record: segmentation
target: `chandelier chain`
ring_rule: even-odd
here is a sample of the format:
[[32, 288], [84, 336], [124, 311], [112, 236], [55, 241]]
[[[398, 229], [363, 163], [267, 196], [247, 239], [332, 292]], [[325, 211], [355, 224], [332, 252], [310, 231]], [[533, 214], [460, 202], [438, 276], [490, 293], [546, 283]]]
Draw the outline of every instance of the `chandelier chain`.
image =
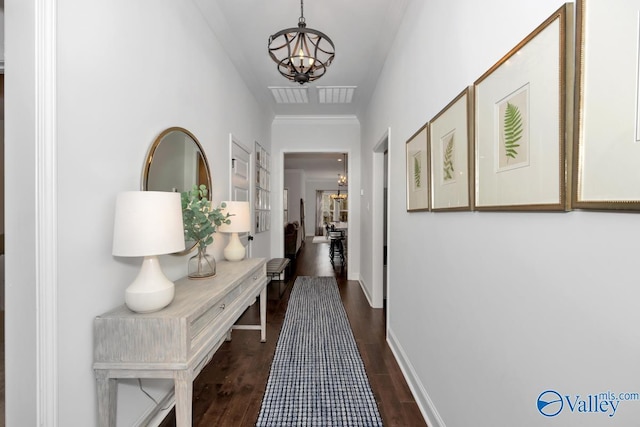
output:
[[299, 26], [306, 26], [306, 21], [304, 17], [303, 2], [303, 0], [301, 0], [301, 15], [299, 19]]

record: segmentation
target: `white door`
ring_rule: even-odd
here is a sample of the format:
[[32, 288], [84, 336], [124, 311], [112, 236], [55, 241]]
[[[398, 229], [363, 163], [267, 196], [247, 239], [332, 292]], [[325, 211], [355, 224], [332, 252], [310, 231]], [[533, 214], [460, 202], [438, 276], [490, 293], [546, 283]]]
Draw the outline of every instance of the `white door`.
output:
[[[250, 170], [250, 153], [248, 149], [232, 138], [231, 144], [232, 146], [231, 184], [231, 201], [246, 201], [251, 202], [250, 197]], [[239, 236], [242, 243], [247, 249], [247, 257], [251, 257], [251, 245], [249, 245], [249, 237], [250, 233], [244, 233]]]

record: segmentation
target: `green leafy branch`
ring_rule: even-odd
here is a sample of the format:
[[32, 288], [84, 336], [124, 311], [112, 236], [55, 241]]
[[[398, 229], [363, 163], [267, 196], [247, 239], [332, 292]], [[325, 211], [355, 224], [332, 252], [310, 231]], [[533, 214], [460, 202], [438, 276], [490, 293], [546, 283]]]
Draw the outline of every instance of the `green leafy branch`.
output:
[[443, 166], [444, 180], [446, 181], [451, 180], [455, 177], [453, 176], [454, 172], [453, 155], [454, 143], [454, 137], [452, 136], [449, 140], [446, 145], [443, 162]]
[[207, 197], [208, 192], [205, 185], [194, 185], [192, 189], [181, 193], [181, 198], [183, 217], [185, 240], [190, 241], [195, 241], [202, 249], [214, 242], [212, 234], [216, 232], [218, 226], [232, 223], [229, 219], [230, 215], [222, 213], [222, 209], [226, 207], [226, 203], [222, 203], [219, 208], [212, 208], [211, 203]]
[[522, 138], [523, 130], [523, 126], [521, 114], [519, 108], [511, 103], [507, 103], [504, 120], [505, 156], [515, 159], [518, 154], [517, 148], [521, 146], [517, 142]]

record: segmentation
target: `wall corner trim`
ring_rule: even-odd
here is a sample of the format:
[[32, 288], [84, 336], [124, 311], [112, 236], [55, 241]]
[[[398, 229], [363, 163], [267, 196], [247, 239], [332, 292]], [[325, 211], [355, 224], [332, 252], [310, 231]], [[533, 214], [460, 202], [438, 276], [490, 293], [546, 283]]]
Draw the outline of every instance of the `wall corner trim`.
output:
[[57, 245], [57, 133], [56, 106], [57, 102], [56, 83], [57, 0], [38, 0], [35, 4], [36, 20], [35, 24], [36, 36], [36, 137], [36, 237], [37, 349], [37, 425], [58, 426], [58, 343]]

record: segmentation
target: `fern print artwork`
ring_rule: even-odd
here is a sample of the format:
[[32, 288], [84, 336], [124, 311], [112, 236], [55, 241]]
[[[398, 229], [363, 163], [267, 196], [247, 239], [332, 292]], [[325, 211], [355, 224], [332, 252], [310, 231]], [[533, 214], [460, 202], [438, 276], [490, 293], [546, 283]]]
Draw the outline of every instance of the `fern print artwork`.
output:
[[422, 187], [422, 171], [421, 152], [417, 152], [413, 157], [413, 175], [414, 191], [420, 190]]
[[527, 85], [502, 101], [498, 106], [499, 116], [499, 169], [511, 169], [528, 165], [529, 159], [528, 121], [529, 107], [528, 101], [529, 87]]
[[429, 175], [428, 144], [427, 125], [425, 125], [408, 140], [406, 144], [406, 179], [407, 201], [407, 211], [414, 211], [428, 209], [429, 205]]
[[505, 156], [509, 158], [515, 159], [518, 154], [517, 149], [521, 146], [517, 143], [522, 137], [522, 133], [523, 131], [521, 114], [519, 108], [508, 102], [507, 104], [504, 121], [504, 140]]
[[453, 182], [455, 179], [455, 166], [454, 162], [455, 156], [455, 145], [454, 140], [455, 133], [453, 132], [446, 136], [442, 139], [443, 147], [443, 151], [442, 170], [443, 174], [442, 178], [445, 183]]

